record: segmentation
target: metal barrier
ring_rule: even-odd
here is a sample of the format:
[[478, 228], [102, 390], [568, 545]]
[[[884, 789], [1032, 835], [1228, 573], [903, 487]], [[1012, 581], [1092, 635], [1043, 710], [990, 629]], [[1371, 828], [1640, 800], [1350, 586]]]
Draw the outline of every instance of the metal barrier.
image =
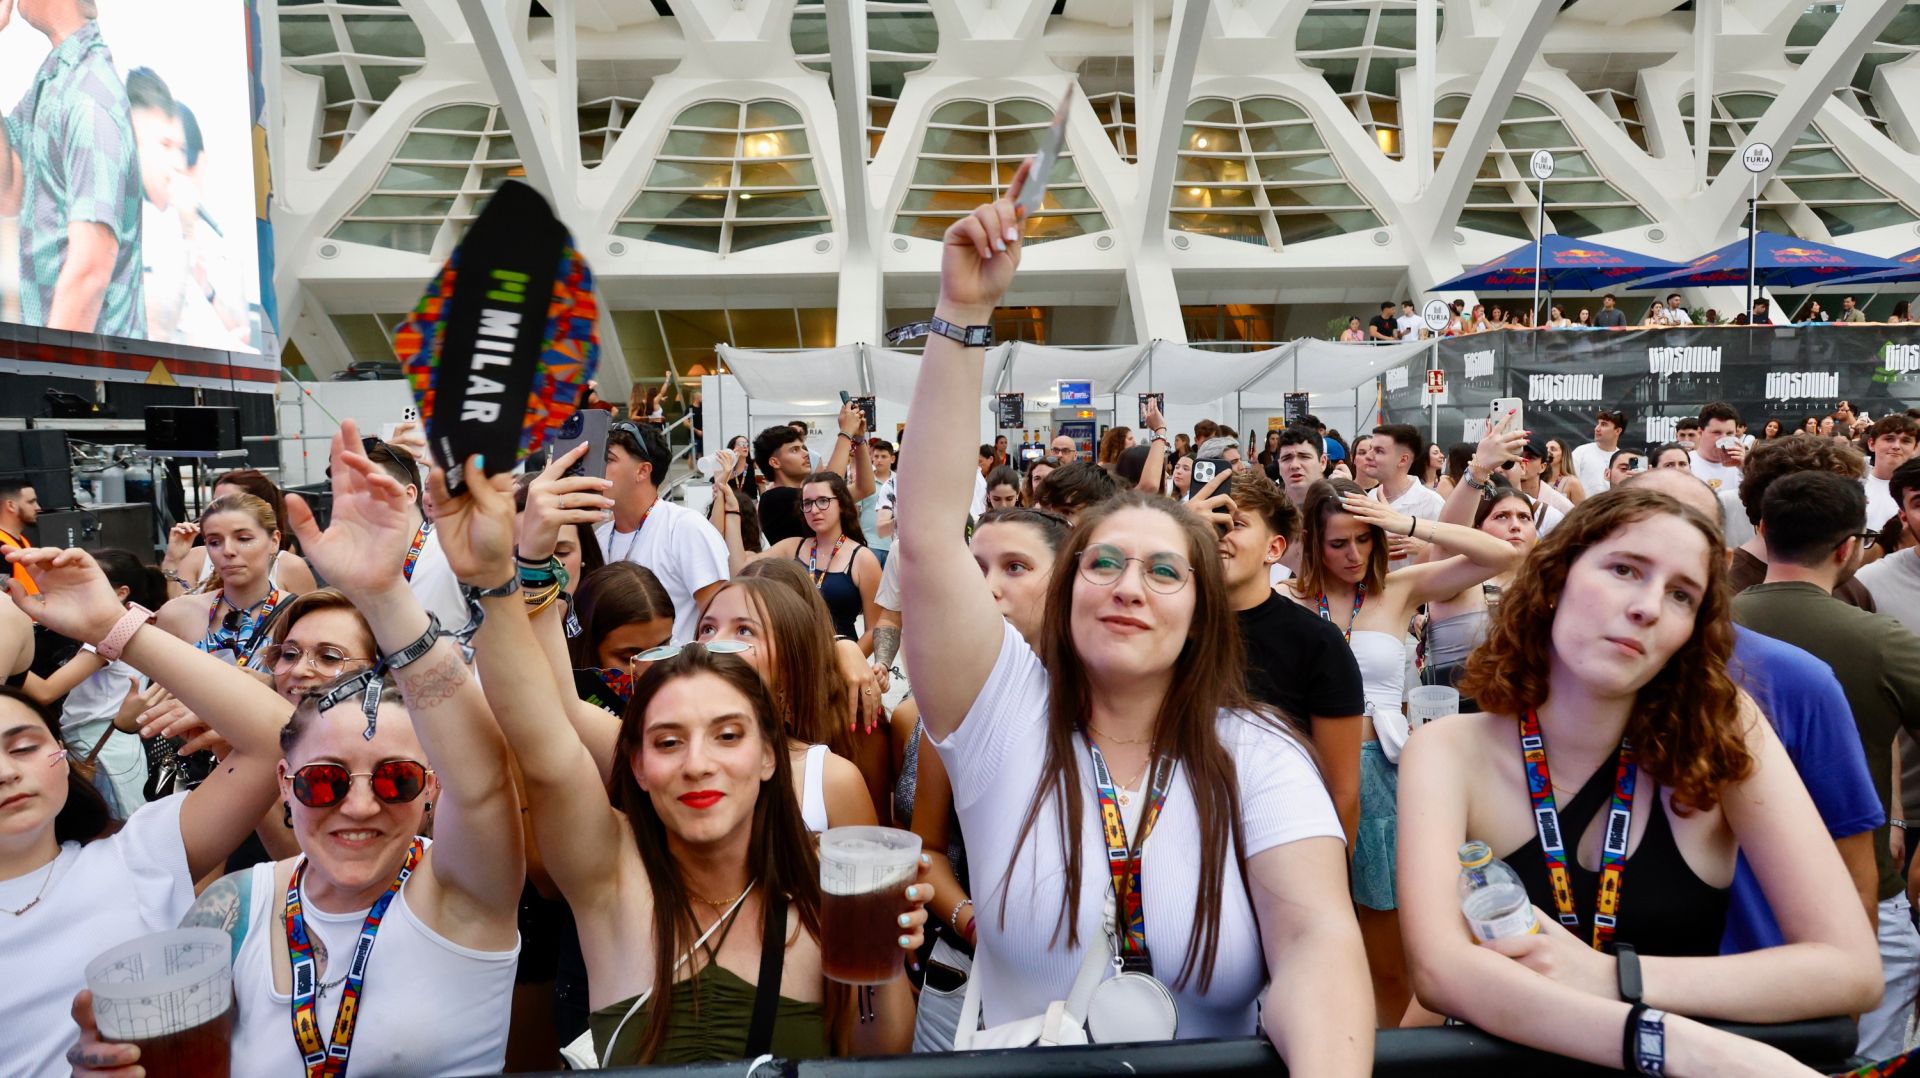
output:
[[[1188, 1040], [1135, 1045], [1088, 1046], [808, 1061], [772, 1060], [754, 1069], [751, 1078], [1010, 1078], [1015, 1075], [1054, 1078], [1088, 1075], [1181, 1076], [1188, 1078], [1268, 1078], [1286, 1073], [1286, 1067], [1264, 1037], [1227, 1040]], [[1384, 1078], [1485, 1078], [1490, 1075], [1551, 1075], [1562, 1078], [1620, 1073], [1507, 1042], [1469, 1027], [1382, 1030], [1376, 1037], [1374, 1075]], [[1714, 1023], [1717, 1027], [1773, 1045], [1823, 1074], [1843, 1070], [1856, 1042], [1856, 1024], [1844, 1017], [1777, 1025]], [[613, 1068], [599, 1073], [652, 1078], [748, 1078], [747, 1063], [740, 1061], [675, 1067]], [[555, 1072], [545, 1078], [557, 1078], [570, 1072]]]

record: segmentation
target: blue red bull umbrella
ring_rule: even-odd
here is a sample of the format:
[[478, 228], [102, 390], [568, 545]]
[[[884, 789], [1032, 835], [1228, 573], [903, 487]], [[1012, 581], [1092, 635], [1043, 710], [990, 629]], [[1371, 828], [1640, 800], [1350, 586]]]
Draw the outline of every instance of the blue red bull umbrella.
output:
[[[1862, 275], [1902, 269], [1902, 265], [1893, 260], [1786, 235], [1761, 230], [1755, 240], [1755, 281], [1760, 287], [1797, 288], [1830, 284]], [[1748, 279], [1748, 240], [1743, 238], [1694, 260], [1679, 271], [1636, 281], [1636, 287], [1661, 288], [1670, 287], [1745, 286]]]
[[1920, 248], [1916, 248], [1902, 254], [1891, 256], [1893, 261], [1900, 264], [1900, 269], [1874, 272], [1842, 282], [1836, 282], [1852, 285], [1885, 284], [1920, 281]]
[[[1650, 275], [1667, 273], [1685, 268], [1684, 264], [1556, 234], [1545, 237], [1540, 249], [1540, 290], [1547, 291], [1593, 292], [1627, 287], [1629, 281]], [[1535, 246], [1528, 244], [1472, 268], [1461, 275], [1435, 286], [1435, 291], [1467, 290], [1492, 293], [1534, 291]]]

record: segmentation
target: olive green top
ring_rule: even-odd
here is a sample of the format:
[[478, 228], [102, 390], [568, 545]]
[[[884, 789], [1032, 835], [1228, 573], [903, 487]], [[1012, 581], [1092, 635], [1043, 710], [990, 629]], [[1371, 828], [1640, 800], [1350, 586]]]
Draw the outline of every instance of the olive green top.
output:
[[[678, 981], [673, 987], [670, 1018], [666, 1038], [654, 1064], [679, 1064], [709, 1061], [744, 1060], [757, 989], [721, 966], [709, 965], [694, 979]], [[781, 995], [778, 1001], [770, 1051], [776, 1057], [790, 1059], [824, 1058], [830, 1055], [824, 1011], [820, 1004], [799, 1002]], [[652, 1000], [633, 1014], [610, 1051], [607, 1041], [633, 1004], [633, 996], [593, 1012], [588, 1022], [602, 1066], [632, 1066], [638, 1062], [639, 1048], [651, 1019]]]

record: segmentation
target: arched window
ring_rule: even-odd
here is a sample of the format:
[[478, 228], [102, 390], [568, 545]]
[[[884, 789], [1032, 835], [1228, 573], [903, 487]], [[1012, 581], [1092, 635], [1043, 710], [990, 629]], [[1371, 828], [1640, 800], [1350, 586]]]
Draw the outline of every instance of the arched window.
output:
[[1382, 220], [1348, 182], [1307, 113], [1290, 101], [1264, 96], [1236, 101], [1218, 98], [1200, 99], [1189, 105], [1179, 147], [1168, 225], [1176, 230], [1280, 248], [1289, 245], [1378, 227]]
[[707, 101], [688, 107], [677, 116], [659, 149], [642, 191], [619, 217], [613, 231], [626, 237], [723, 254], [831, 232], [831, 220], [819, 184], [802, 117], [792, 105], [772, 99], [749, 101]]
[[[1546, 148], [1555, 156], [1554, 174], [1546, 183], [1546, 213], [1550, 231], [1576, 239], [1651, 223], [1644, 209], [1604, 178], [1570, 129], [1549, 106], [1530, 98], [1515, 96], [1489, 147], [1458, 220], [1459, 227], [1522, 239], [1532, 239], [1537, 206], [1536, 183], [1529, 172], [1529, 160], [1536, 151]], [[1436, 161], [1443, 155], [1468, 99], [1456, 93], [1436, 102], [1434, 142]]]
[[525, 176], [505, 119], [497, 107], [480, 104], [456, 104], [436, 108], [416, 120], [373, 190], [331, 230], [330, 238], [428, 255], [449, 250], [475, 218], [487, 197], [507, 179]]
[[[910, 186], [900, 206], [893, 232], [938, 241], [953, 221], [1003, 194], [1022, 161], [1036, 153], [1052, 117], [1052, 107], [1032, 99], [1009, 99], [997, 101], [959, 100], [942, 103], [930, 117]], [[1105, 231], [1110, 225], [1080, 175], [1070, 138], [1052, 172], [1042, 207], [1027, 224], [1027, 242], [1036, 243]]]

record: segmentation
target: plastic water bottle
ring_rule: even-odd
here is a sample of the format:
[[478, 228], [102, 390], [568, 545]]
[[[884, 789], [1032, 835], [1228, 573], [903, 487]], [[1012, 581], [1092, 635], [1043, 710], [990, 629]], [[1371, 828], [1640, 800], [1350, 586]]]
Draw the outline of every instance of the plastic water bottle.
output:
[[712, 480], [718, 470], [719, 463], [716, 455], [711, 454], [698, 458], [696, 464], [697, 471], [704, 477]]
[[1470, 841], [1459, 847], [1458, 856], [1461, 867], [1458, 885], [1463, 913], [1477, 939], [1483, 941], [1536, 933], [1540, 931], [1533, 906], [1518, 875], [1503, 862], [1493, 857], [1490, 849], [1484, 842]]

